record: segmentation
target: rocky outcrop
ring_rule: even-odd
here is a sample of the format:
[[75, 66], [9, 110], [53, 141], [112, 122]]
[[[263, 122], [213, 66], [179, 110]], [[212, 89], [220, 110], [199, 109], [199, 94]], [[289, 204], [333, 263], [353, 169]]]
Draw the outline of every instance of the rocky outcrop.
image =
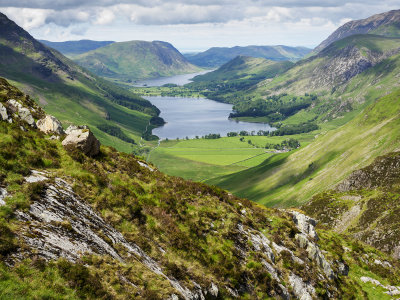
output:
[[65, 139], [63, 140], [62, 145], [67, 148], [69, 147], [76, 148], [83, 152], [85, 155], [92, 156], [96, 156], [100, 151], [100, 142], [86, 126], [82, 127], [70, 126], [66, 131], [67, 135]]
[[[323, 271], [328, 278], [333, 279], [336, 277], [331, 267], [331, 265], [326, 259], [322, 252], [314, 240], [318, 240], [318, 236], [315, 230], [316, 221], [313, 219], [297, 211], [292, 211], [293, 219], [297, 227], [301, 233], [295, 235], [295, 238], [298, 242], [301, 248], [305, 248], [309, 259], [316, 262], [317, 264]], [[311, 236], [312, 240], [309, 239]]]
[[37, 122], [37, 126], [39, 130], [47, 134], [49, 133], [53, 133], [58, 134], [60, 135], [64, 133], [64, 131], [62, 125], [60, 121], [54, 117], [50, 115], [46, 115], [45, 118], [42, 119]]
[[381, 282], [375, 279], [368, 277], [364, 276], [360, 278], [362, 282], [366, 283], [369, 282], [376, 286], [378, 286], [386, 290], [386, 292], [385, 293], [391, 296], [396, 296], [400, 295], [400, 286], [383, 285]]
[[388, 188], [400, 181], [400, 153], [396, 152], [386, 156], [378, 157], [374, 162], [374, 163], [362, 169], [358, 170], [354, 172], [345, 180], [338, 185], [337, 184], [336, 190], [339, 192], [344, 192], [361, 189], [374, 189], [378, 187], [384, 187]]
[[[26, 225], [19, 231], [19, 235], [30, 249], [26, 253], [22, 249], [18, 254], [14, 254], [8, 259], [18, 260], [24, 257], [29, 257], [33, 251], [36, 255], [46, 260], [56, 259], [62, 257], [74, 262], [85, 254], [107, 255], [121, 262], [127, 257], [135, 257], [151, 271], [167, 279], [180, 295], [185, 299], [201, 299], [201, 289], [192, 291], [180, 284], [178, 280], [164, 274], [161, 267], [137, 245], [126, 241], [122, 234], [103, 220], [90, 206], [86, 204], [73, 192], [72, 188], [67, 182], [60, 178], [49, 179], [49, 174], [33, 170], [31, 175], [25, 178], [26, 182], [33, 183], [42, 182], [45, 186], [40, 198], [30, 206], [29, 211], [17, 211], [17, 218]], [[218, 288], [213, 284], [208, 291], [212, 295], [218, 295]]]
[[22, 120], [29, 124], [32, 127], [36, 128], [36, 124], [31, 112], [31, 110], [26, 107], [25, 107], [20, 103], [14, 99], [7, 100], [7, 104], [12, 113], [17, 116]]
[[318, 240], [318, 236], [315, 230], [315, 228], [317, 221], [299, 212], [295, 211], [291, 211], [292, 217], [293, 215], [293, 220], [296, 225], [300, 231], [304, 234], [308, 235], [313, 238], [313, 239]]

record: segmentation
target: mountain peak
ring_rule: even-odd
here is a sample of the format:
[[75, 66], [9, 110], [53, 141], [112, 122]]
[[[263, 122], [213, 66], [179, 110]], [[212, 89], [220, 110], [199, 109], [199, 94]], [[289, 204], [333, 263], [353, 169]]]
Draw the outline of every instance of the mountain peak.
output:
[[314, 52], [319, 52], [328, 46], [332, 43], [336, 41], [355, 34], [376, 34], [391, 37], [400, 37], [400, 10], [392, 10], [387, 12], [379, 14], [374, 15], [365, 19], [355, 20], [346, 23], [340, 27], [335, 31], [325, 40], [319, 45], [315, 48]]

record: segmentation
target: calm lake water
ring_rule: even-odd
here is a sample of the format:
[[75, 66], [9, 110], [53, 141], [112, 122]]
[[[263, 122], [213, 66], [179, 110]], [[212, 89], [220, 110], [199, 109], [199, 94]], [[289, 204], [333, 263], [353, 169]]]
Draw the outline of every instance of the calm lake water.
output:
[[209, 72], [212, 70], [205, 70], [205, 71], [194, 73], [179, 75], [167, 77], [163, 77], [138, 81], [134, 83], [134, 86], [138, 87], [149, 86], [162, 86], [162, 85], [170, 83], [180, 85], [180, 86], [185, 84], [190, 83], [192, 78], [198, 75], [201, 75]]
[[161, 112], [160, 116], [168, 123], [163, 126], [152, 130], [153, 133], [162, 139], [168, 138], [169, 139], [184, 138], [187, 136], [190, 138], [200, 137], [212, 133], [220, 134], [225, 137], [228, 132], [238, 132], [244, 130], [249, 132], [261, 130], [270, 131], [273, 129], [267, 124], [257, 123], [239, 122], [227, 119], [232, 110], [232, 105], [218, 102], [212, 100], [201, 98], [165, 97], [144, 97], [159, 108]]

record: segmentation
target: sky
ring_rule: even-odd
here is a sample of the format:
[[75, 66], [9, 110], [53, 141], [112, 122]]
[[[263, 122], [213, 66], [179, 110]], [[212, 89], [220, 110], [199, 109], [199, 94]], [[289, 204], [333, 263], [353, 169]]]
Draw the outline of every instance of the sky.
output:
[[400, 0], [354, 0], [350, 1], [342, 0], [240, 0], [83, 0], [0, 0], [0, 11], [25, 29], [36, 38], [54, 41], [79, 40], [84, 39], [121, 41], [140, 40], [160, 40], [169, 42], [183, 52], [202, 51], [214, 46], [223, 47], [254, 45], [281, 45], [315, 47], [338, 27], [350, 20], [365, 18], [374, 14], [400, 8]]

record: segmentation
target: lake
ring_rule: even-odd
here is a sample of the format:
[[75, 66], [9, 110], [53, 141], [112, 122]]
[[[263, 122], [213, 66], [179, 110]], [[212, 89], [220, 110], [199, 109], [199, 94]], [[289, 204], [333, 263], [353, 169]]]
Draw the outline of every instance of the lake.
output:
[[212, 133], [220, 134], [225, 137], [228, 132], [238, 132], [244, 130], [250, 132], [259, 130], [270, 131], [274, 130], [268, 124], [241, 122], [227, 119], [232, 110], [233, 105], [217, 102], [212, 100], [201, 98], [165, 97], [144, 97], [161, 110], [160, 116], [168, 123], [163, 126], [152, 130], [153, 134], [163, 139], [174, 139], [178, 138], [182, 139], [186, 137], [192, 138], [199, 137]]
[[198, 75], [201, 75], [209, 72], [213, 70], [206, 70], [199, 72], [195, 73], [185, 74], [167, 77], [159, 77], [159, 78], [136, 81], [134, 84], [135, 87], [152, 86], [161, 86], [165, 84], [169, 84], [170, 83], [180, 85], [180, 86], [185, 84], [190, 83], [192, 78]]

